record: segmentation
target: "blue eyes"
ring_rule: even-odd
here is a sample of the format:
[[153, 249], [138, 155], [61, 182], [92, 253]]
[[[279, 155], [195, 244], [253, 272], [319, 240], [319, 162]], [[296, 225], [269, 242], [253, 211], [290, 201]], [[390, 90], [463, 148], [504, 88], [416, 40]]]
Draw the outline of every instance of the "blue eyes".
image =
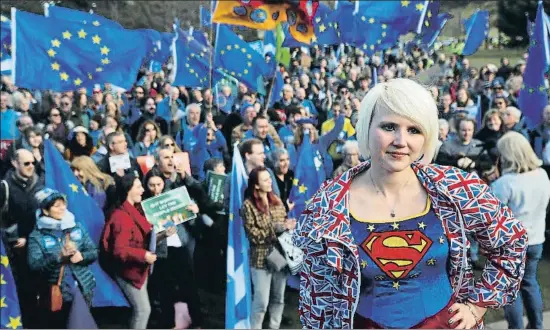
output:
[[[383, 130], [388, 131], [388, 132], [395, 131], [397, 127], [397, 125], [393, 124], [389, 123], [391, 124], [384, 124], [380, 126]], [[407, 131], [411, 134], [421, 134], [421, 131], [415, 127], [410, 127]]]

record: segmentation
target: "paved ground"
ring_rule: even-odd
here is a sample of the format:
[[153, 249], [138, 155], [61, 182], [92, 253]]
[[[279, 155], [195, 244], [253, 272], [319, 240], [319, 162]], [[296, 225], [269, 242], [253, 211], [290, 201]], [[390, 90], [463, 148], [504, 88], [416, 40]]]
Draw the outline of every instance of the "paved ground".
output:
[[[486, 326], [487, 329], [508, 329], [507, 321], [503, 320], [504, 321], [500, 321], [488, 324]], [[550, 311], [548, 311], [544, 313], [543, 317], [544, 321], [544, 325], [543, 328], [546, 329], [550, 329]], [[527, 324], [527, 320], [524, 316], [524, 323]]]

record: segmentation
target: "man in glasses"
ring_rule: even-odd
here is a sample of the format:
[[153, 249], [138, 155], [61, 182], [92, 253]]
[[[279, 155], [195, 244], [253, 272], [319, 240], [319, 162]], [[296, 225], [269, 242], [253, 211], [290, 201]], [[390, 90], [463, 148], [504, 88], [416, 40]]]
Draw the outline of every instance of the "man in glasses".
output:
[[[5, 176], [5, 185], [0, 183], [0, 206], [6, 205], [1, 214], [2, 239], [6, 244], [17, 283], [20, 305], [23, 317], [31, 315], [36, 306], [32, 303], [36, 301], [36, 288], [30, 275], [30, 271], [27, 264], [27, 238], [35, 226], [36, 218], [35, 213], [38, 208], [38, 204], [34, 197], [35, 193], [44, 188], [44, 178], [38, 176], [35, 172], [35, 158], [30, 151], [23, 149], [17, 149], [13, 155], [11, 162], [12, 167]], [[23, 319], [27, 327], [33, 328], [33, 320]], [[5, 205], [6, 196], [9, 196]]]

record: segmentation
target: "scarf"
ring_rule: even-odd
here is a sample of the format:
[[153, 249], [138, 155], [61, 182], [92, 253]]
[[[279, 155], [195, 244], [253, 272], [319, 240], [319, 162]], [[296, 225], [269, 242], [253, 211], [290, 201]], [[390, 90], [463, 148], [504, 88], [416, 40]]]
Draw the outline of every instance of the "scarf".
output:
[[38, 209], [36, 212], [37, 221], [36, 225], [39, 230], [43, 229], [56, 230], [60, 230], [62, 231], [71, 228], [75, 227], [76, 224], [74, 215], [69, 211], [67, 210], [65, 214], [61, 220], [54, 219], [48, 216], [42, 214], [42, 210]]

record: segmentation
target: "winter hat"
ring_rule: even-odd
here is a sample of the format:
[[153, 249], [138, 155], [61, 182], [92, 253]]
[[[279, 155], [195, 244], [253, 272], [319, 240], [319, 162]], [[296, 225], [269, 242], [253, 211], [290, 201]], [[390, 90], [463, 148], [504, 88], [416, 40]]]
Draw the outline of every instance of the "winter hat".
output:
[[66, 203], [66, 196], [58, 191], [50, 188], [45, 188], [35, 193], [34, 197], [35, 197], [41, 209], [48, 209], [52, 206], [55, 201], [61, 199], [65, 201]]

